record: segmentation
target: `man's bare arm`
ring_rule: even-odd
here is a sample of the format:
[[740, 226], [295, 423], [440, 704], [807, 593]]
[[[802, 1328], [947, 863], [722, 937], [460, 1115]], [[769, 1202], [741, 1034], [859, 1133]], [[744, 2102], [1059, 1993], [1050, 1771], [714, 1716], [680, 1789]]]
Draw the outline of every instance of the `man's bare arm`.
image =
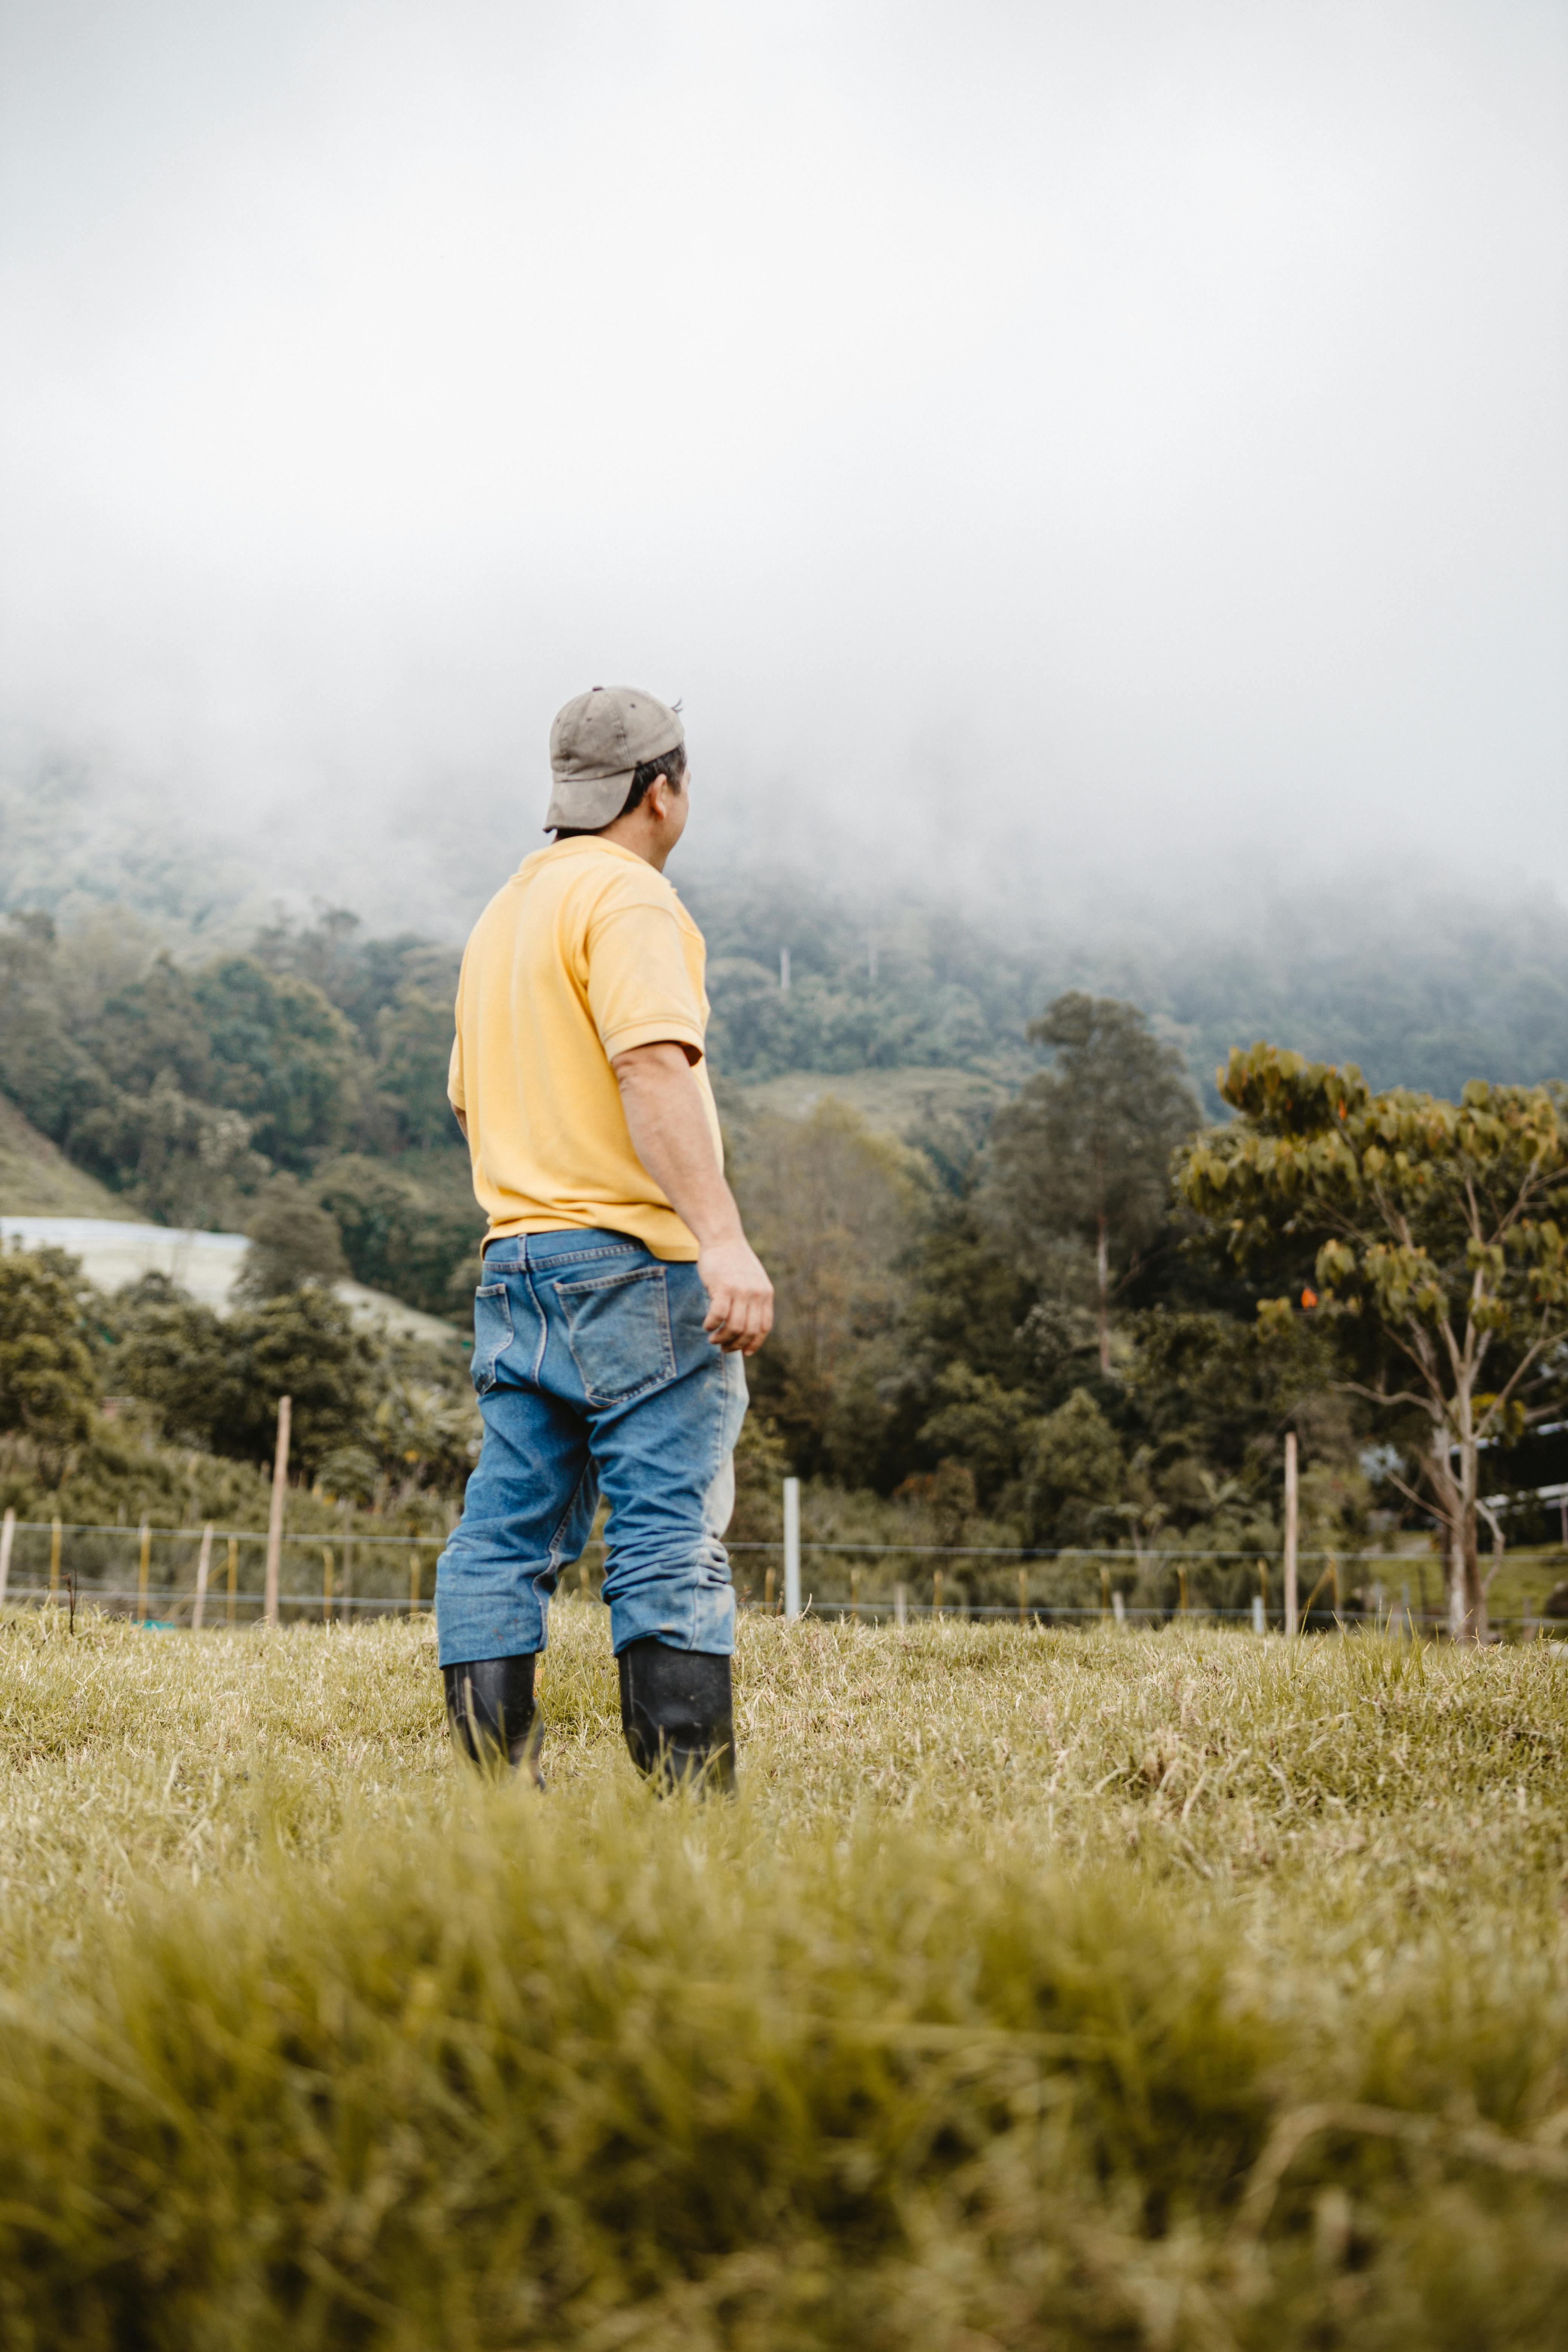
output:
[[612, 1058], [633, 1145], [643, 1165], [695, 1236], [699, 1245], [698, 1269], [710, 1302], [704, 1327], [721, 1348], [750, 1356], [761, 1347], [773, 1325], [773, 1286], [745, 1238], [738, 1209], [720, 1167], [699, 1089], [682, 1045], [670, 1042], [638, 1045]]

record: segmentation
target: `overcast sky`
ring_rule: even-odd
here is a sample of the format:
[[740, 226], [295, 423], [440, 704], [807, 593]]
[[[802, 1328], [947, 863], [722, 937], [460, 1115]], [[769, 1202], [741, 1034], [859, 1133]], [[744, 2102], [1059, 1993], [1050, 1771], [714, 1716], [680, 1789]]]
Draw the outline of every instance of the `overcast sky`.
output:
[[550, 714], [584, 685], [626, 679], [685, 702], [709, 856], [784, 856], [1038, 892], [1095, 870], [1149, 889], [1264, 858], [1277, 876], [1414, 853], [1462, 872], [1525, 871], [1568, 893], [1568, 7], [1526, 0], [5, 0], [0, 9], [0, 745], [13, 766], [44, 745], [88, 758], [113, 793], [230, 828], [272, 872], [304, 861], [327, 896], [354, 900], [355, 868], [423, 909], [438, 874], [503, 872], [540, 839]]

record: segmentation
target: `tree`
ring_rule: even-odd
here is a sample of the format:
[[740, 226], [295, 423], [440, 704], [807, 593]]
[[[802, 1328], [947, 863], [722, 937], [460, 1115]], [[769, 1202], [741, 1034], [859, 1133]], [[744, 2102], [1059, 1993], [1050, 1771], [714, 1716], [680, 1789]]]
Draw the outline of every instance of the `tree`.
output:
[[757, 1394], [793, 1447], [797, 1467], [809, 1472], [825, 1447], [831, 1453], [839, 1402], [851, 1398], [862, 1450], [878, 1407], [857, 1376], [869, 1360], [882, 1364], [908, 1286], [904, 1267], [922, 1199], [922, 1171], [908, 1150], [872, 1132], [854, 1110], [829, 1096], [805, 1119], [762, 1115], [745, 1132], [736, 1156], [735, 1178], [747, 1227], [775, 1283], [777, 1306], [773, 1339], [756, 1362]]
[[389, 1292], [435, 1315], [451, 1315], [458, 1304], [455, 1276], [479, 1251], [485, 1218], [475, 1203], [467, 1151], [419, 1156], [415, 1175], [406, 1161], [390, 1165], [362, 1155], [346, 1156], [321, 1168], [312, 1187], [315, 1198], [335, 1221], [354, 1279]]
[[1040, 1422], [1025, 1498], [1031, 1540], [1047, 1546], [1089, 1545], [1121, 1496], [1127, 1469], [1117, 1436], [1096, 1402], [1086, 1390], [1077, 1389], [1058, 1411]]
[[371, 1338], [354, 1329], [348, 1311], [329, 1291], [308, 1286], [266, 1299], [257, 1309], [234, 1316], [228, 1323], [229, 1369], [216, 1398], [212, 1442], [216, 1450], [265, 1464], [272, 1456], [278, 1399], [286, 1393], [292, 1399], [292, 1458], [308, 1476], [319, 1463], [344, 1446], [362, 1443], [373, 1425], [373, 1382], [379, 1368], [378, 1350]]
[[962, 1464], [972, 1475], [976, 1499], [983, 1507], [992, 1508], [1016, 1476], [1023, 1454], [1038, 1425], [1026, 1392], [1004, 1388], [995, 1379], [960, 1361], [948, 1366], [935, 1383], [940, 1408], [922, 1424], [919, 1442], [940, 1458]]
[[146, 1097], [121, 1095], [112, 1106], [88, 1113], [72, 1138], [77, 1160], [133, 1196], [156, 1221], [183, 1228], [213, 1228], [237, 1212], [241, 1194], [266, 1174], [269, 1162], [249, 1149], [249, 1124], [238, 1112], [216, 1108], [182, 1093], [174, 1072], [163, 1070]]
[[[114, 1086], [134, 1096], [147, 1095], [166, 1073], [182, 1092], [199, 1100], [210, 1099], [213, 1079], [211, 1043], [187, 976], [163, 952], [138, 977], [103, 991], [95, 959], [75, 971], [66, 999], [68, 1010], [74, 998], [80, 1010], [79, 1036]], [[95, 1000], [89, 992], [96, 979], [100, 989]], [[136, 933], [123, 945], [133, 952]]]
[[[1184, 1155], [1178, 1183], [1191, 1207], [1226, 1229], [1237, 1261], [1312, 1271], [1301, 1307], [1333, 1319], [1352, 1391], [1425, 1427], [1417, 1471], [1445, 1533], [1450, 1629], [1457, 1637], [1486, 1637], [1486, 1594], [1477, 1558], [1480, 1450], [1561, 1409], [1568, 1337], [1568, 1127], [1548, 1089], [1468, 1083], [1458, 1105], [1404, 1088], [1373, 1095], [1353, 1065], [1336, 1069], [1261, 1044], [1232, 1054], [1219, 1090], [1239, 1115], [1231, 1126], [1198, 1136]], [[1298, 1312], [1289, 1296], [1258, 1302], [1264, 1322], [1283, 1326]]]
[[1027, 1080], [1015, 1103], [999, 1112], [993, 1125], [984, 1196], [987, 1208], [1023, 1255], [1037, 1264], [1065, 1242], [1091, 1248], [1100, 1373], [1110, 1373], [1110, 1303], [1161, 1223], [1169, 1201], [1171, 1155], [1198, 1124], [1198, 1108], [1177, 1049], [1155, 1039], [1142, 1013], [1132, 1004], [1072, 992], [1058, 997], [1029, 1028], [1029, 1037], [1056, 1054], [1055, 1066]]
[[98, 1375], [79, 1294], [79, 1265], [55, 1249], [29, 1253], [15, 1245], [0, 1251], [0, 1431], [20, 1431], [32, 1439], [44, 1455], [58, 1457], [89, 1434], [99, 1393]]
[[289, 975], [274, 975], [251, 957], [226, 957], [204, 967], [193, 984], [193, 996], [211, 1040], [216, 1098], [251, 1119], [253, 1145], [277, 1162], [300, 1171], [310, 1166], [312, 1155], [336, 1148], [353, 1123], [366, 1066], [362, 1046], [345, 1016], [314, 985]]
[[205, 1447], [212, 1444], [215, 1422], [222, 1410], [225, 1384], [232, 1380], [237, 1352], [231, 1327], [212, 1309], [196, 1302], [162, 1274], [153, 1273], [119, 1293], [112, 1303], [118, 1339], [110, 1369], [116, 1391], [153, 1406], [166, 1437]]
[[85, 1116], [111, 1101], [113, 1090], [104, 1073], [76, 1038], [59, 1000], [54, 925], [47, 913], [13, 912], [0, 919], [0, 1085], [34, 1125], [64, 1149], [70, 1150], [74, 1129]]
[[266, 1184], [248, 1227], [250, 1243], [237, 1288], [241, 1297], [258, 1302], [298, 1290], [307, 1284], [332, 1284], [348, 1276], [349, 1269], [336, 1221], [290, 1174], [278, 1174]]
[[405, 1139], [416, 1146], [437, 1147], [457, 1142], [458, 1133], [446, 1089], [454, 1034], [453, 1005], [413, 986], [403, 987], [394, 1004], [382, 1006], [378, 1018], [379, 1061], [376, 1072], [377, 1087], [395, 1103]]

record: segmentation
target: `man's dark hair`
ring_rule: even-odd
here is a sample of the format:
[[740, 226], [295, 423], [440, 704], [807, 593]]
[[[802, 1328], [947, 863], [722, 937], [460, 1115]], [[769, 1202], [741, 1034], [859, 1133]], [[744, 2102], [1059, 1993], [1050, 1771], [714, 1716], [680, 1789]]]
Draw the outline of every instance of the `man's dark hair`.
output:
[[[617, 818], [632, 813], [641, 804], [655, 779], [665, 779], [679, 792], [681, 788], [688, 763], [686, 748], [683, 742], [652, 760], [640, 763], [634, 771], [626, 800], [616, 814]], [[557, 843], [571, 838], [591, 836], [605, 828], [555, 827], [552, 836]]]

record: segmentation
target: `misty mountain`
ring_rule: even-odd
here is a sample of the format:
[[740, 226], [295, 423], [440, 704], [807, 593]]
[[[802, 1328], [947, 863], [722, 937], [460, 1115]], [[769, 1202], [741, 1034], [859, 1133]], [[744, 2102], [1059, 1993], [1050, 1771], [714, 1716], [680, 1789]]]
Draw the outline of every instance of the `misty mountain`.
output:
[[[1008, 1084], [1035, 1066], [1026, 1024], [1069, 986], [1135, 1001], [1181, 1048], [1212, 1112], [1219, 1112], [1212, 1075], [1232, 1047], [1264, 1036], [1315, 1057], [1358, 1063], [1374, 1086], [1404, 1084], [1454, 1097], [1468, 1077], [1526, 1082], [1568, 1076], [1568, 910], [1543, 887], [1465, 890], [1443, 877], [1352, 879], [1289, 895], [1272, 887], [1200, 904], [1016, 890], [1005, 906], [842, 870], [779, 866], [733, 845], [727, 864], [682, 856], [671, 871], [708, 936], [715, 1069], [741, 1084], [788, 1075], [928, 1066], [978, 1068]], [[192, 973], [218, 955], [248, 952], [322, 991], [374, 1054], [401, 993], [434, 1009], [447, 1000], [466, 924], [531, 840], [476, 846], [467, 888], [443, 900], [447, 920], [375, 931], [399, 866], [419, 870], [416, 845], [372, 842], [356, 866], [290, 867], [289, 841], [274, 841], [266, 863], [95, 785], [86, 770], [57, 762], [0, 787], [0, 913], [47, 913], [64, 940], [95, 940], [75, 989], [132, 986], [162, 950]], [[407, 1110], [422, 1140], [437, 1140], [440, 1105]], [[431, 1046], [420, 1085], [430, 1086], [441, 1057]], [[369, 898], [371, 920], [345, 912]]]

